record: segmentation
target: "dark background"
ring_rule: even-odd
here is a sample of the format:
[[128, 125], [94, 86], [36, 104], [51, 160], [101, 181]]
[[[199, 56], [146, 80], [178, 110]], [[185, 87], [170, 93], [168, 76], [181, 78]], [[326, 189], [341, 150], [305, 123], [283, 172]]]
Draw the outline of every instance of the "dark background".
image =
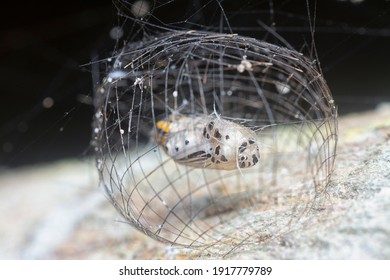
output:
[[[92, 83], [89, 62], [97, 54], [101, 57], [109, 56], [115, 42], [108, 35], [111, 28], [124, 20], [117, 15], [117, 10], [111, 1], [96, 0], [72, 1], [59, 0], [50, 2], [16, 1], [2, 8], [0, 42], [1, 109], [0, 114], [0, 167], [12, 167], [43, 162], [68, 157], [84, 157], [92, 154], [89, 144], [91, 129], [91, 119], [94, 111], [92, 105]], [[356, 5], [350, 1], [318, 1], [317, 2], [315, 42], [325, 77], [338, 105], [340, 114], [372, 109], [380, 102], [390, 101], [390, 1], [364, 1]], [[239, 1], [227, 0], [222, 3], [234, 32], [262, 39], [267, 37], [256, 23], [256, 16], [269, 26], [275, 21], [275, 30], [298, 50], [306, 43], [311, 46], [311, 40], [306, 1]], [[158, 24], [158, 20], [178, 26], [195, 27], [191, 22], [196, 22], [205, 25], [218, 25], [220, 18], [215, 1], [159, 0], [150, 21]], [[44, 108], [42, 101], [49, 96], [55, 103], [51, 108]], [[310, 9], [313, 16], [314, 2], [310, 0]], [[182, 19], [189, 19], [184, 24]]]

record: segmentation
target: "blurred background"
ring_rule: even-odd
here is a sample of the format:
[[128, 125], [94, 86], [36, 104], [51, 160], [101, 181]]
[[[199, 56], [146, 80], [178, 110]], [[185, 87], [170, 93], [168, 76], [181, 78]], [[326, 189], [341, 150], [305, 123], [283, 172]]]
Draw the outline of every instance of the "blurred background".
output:
[[[74, 1], [57, 0], [44, 2], [19, 1], [9, 2], [8, 8], [3, 8], [2, 23], [0, 27], [0, 74], [1, 80], [0, 141], [0, 168], [4, 169], [68, 158], [82, 158], [93, 154], [89, 147], [93, 111], [93, 86], [90, 62], [94, 59], [107, 57], [111, 55], [117, 41], [109, 37], [110, 31], [116, 26], [139, 27], [122, 16], [118, 16], [118, 6], [123, 14], [131, 15], [131, 1], [88, 0]], [[380, 103], [390, 101], [390, 1], [342, 1], [332, 0], [315, 2], [310, 0], [309, 7], [311, 19], [315, 15], [315, 44], [324, 75], [335, 98], [341, 115], [373, 109]], [[272, 0], [226, 0], [220, 1], [233, 32], [283, 44], [262, 27], [266, 26], [280, 35], [296, 49], [309, 55], [312, 38], [306, 1]], [[162, 0], [155, 1], [149, 0], [153, 15], [147, 21], [155, 24], [168, 23], [172, 26], [203, 29], [212, 26], [223, 26], [225, 32], [229, 32], [227, 22], [221, 19], [221, 9], [216, 1]]]

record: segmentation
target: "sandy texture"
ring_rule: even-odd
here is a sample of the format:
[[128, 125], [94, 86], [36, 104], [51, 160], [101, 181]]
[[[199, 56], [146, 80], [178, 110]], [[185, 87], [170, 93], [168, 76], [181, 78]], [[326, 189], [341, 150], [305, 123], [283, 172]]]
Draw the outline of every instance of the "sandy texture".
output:
[[376, 111], [351, 115], [340, 118], [339, 125], [340, 134], [335, 173], [323, 204], [276, 236], [263, 238], [262, 233], [251, 233], [251, 223], [256, 223], [256, 215], [246, 214], [247, 226], [239, 234], [251, 234], [257, 237], [247, 244], [219, 244], [208, 250], [197, 250], [173, 247], [156, 241], [135, 230], [122, 220], [105, 197], [103, 190], [97, 187], [97, 173], [93, 162], [88, 160], [59, 162], [44, 166], [37, 166], [15, 170], [3, 170], [0, 174], [0, 258], [5, 259], [180, 259], [202, 258], [265, 259], [390, 259], [390, 105], [381, 105]]

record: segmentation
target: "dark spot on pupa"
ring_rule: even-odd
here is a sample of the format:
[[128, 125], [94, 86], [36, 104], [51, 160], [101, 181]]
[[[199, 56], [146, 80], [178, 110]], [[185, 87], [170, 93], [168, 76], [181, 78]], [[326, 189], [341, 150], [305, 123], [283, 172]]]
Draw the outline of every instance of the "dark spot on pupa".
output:
[[226, 157], [223, 155], [221, 157], [221, 161], [226, 162], [228, 161]]
[[218, 145], [215, 150], [215, 154], [218, 155], [219, 155], [220, 150], [220, 146]]
[[247, 142], [243, 142], [239, 148], [239, 152], [241, 153], [245, 151], [248, 144]]
[[245, 162], [241, 162], [239, 165], [240, 168], [245, 168]]
[[203, 132], [203, 137], [205, 137], [207, 132], [206, 127], [204, 127]]
[[210, 158], [212, 155], [208, 153], [206, 156], [208, 158]]
[[211, 157], [211, 162], [215, 163], [215, 157]]
[[177, 153], [179, 151], [179, 147], [176, 146], [175, 149]]
[[185, 145], [188, 145], [189, 144], [189, 140], [185, 140]]
[[186, 157], [188, 159], [197, 158], [201, 156], [203, 156], [204, 152], [205, 151], [199, 151], [195, 152], [191, 154]]
[[210, 139], [210, 134], [208, 133], [206, 133], [206, 138], [209, 139]]
[[221, 162], [218, 160], [217, 159], [216, 164], [219, 164]]
[[230, 138], [229, 134], [228, 136], [227, 134], [225, 137], [226, 140], [229, 140]]
[[242, 156], [240, 159], [242, 161], [246, 160], [244, 159], [246, 158]]
[[214, 137], [219, 140], [223, 137], [222, 136], [217, 128], [214, 133]]
[[255, 141], [250, 139], [249, 142], [249, 144], [254, 144], [255, 142]]
[[208, 128], [210, 130], [212, 130], [214, 126], [214, 122], [212, 120], [210, 123], [209, 121]]
[[252, 155], [253, 162], [253, 166], [254, 165], [259, 161], [256, 155]]

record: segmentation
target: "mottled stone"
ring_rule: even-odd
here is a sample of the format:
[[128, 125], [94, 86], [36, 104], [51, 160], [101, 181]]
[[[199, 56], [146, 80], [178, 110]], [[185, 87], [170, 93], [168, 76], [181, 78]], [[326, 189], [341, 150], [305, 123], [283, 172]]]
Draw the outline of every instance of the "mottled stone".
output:
[[[0, 258], [5, 259], [169, 259], [212, 258], [257, 259], [390, 259], [390, 105], [383, 104], [375, 111], [339, 117], [339, 144], [335, 172], [321, 207], [317, 207], [276, 235], [271, 236], [266, 232], [252, 232], [250, 224], [259, 222], [255, 213], [245, 213], [239, 219], [247, 219], [246, 227], [239, 231], [231, 232], [240, 240], [244, 236], [252, 236], [251, 242], [243, 243], [231, 241], [217, 244], [208, 250], [198, 250], [174, 247], [156, 241], [139, 232], [123, 221], [108, 201], [102, 189], [98, 187], [96, 171], [92, 160], [58, 162], [53, 164], [13, 170], [3, 170], [0, 174], [0, 211], [2, 215], [0, 222]], [[286, 212], [286, 220], [290, 218]]]

